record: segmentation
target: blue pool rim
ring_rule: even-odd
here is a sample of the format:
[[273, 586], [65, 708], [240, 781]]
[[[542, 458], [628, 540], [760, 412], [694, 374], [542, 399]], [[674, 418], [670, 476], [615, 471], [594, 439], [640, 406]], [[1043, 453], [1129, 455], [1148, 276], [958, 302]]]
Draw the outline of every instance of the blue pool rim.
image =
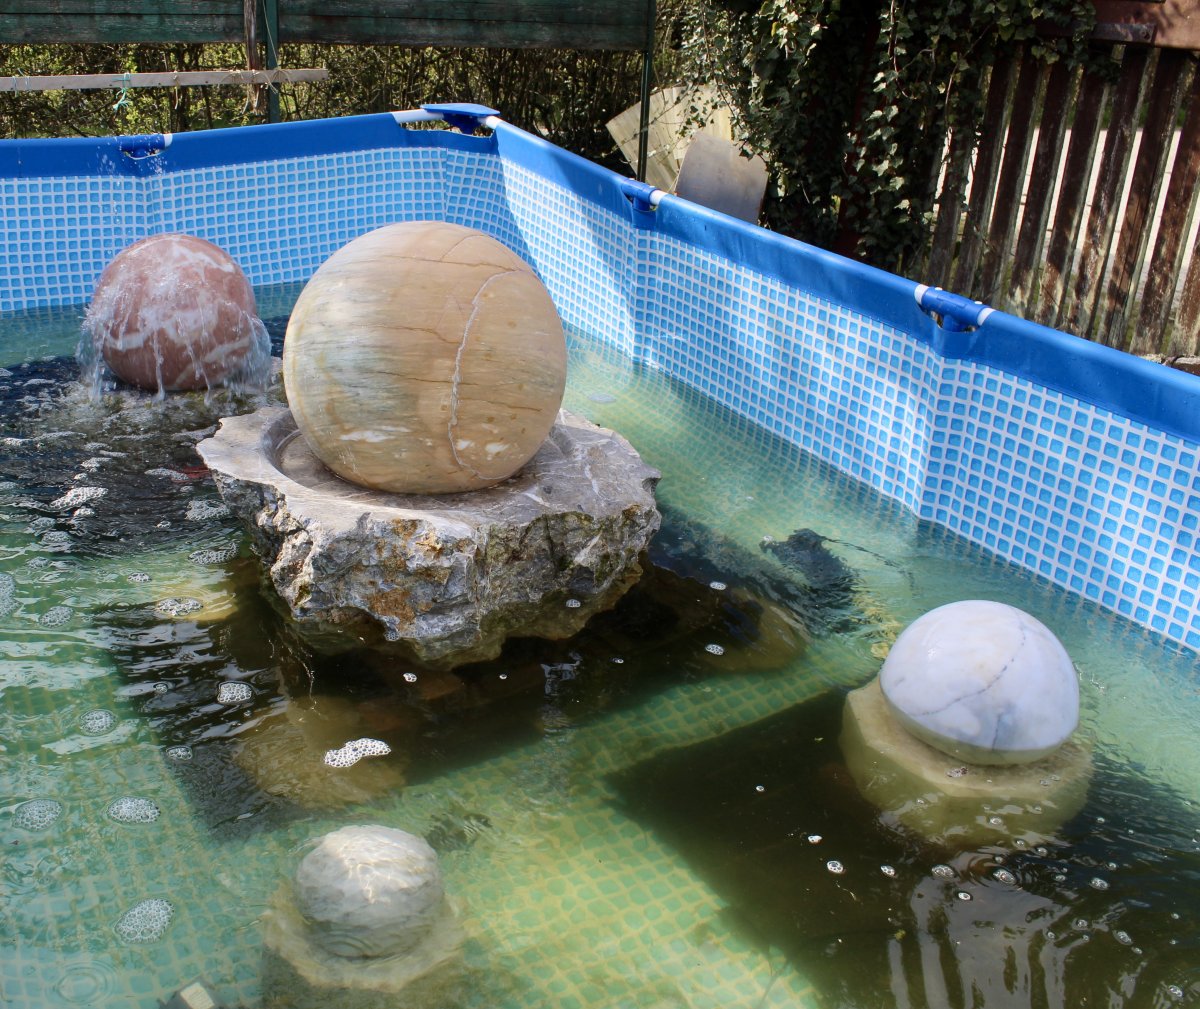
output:
[[220, 129], [171, 135], [0, 141], [0, 179], [84, 175], [111, 176], [115, 169], [134, 175], [169, 173], [199, 168], [403, 146], [438, 147], [513, 156], [528, 168], [609, 212], [634, 217], [636, 226], [653, 230], [831, 302], [852, 306], [864, 315], [915, 337], [944, 359], [989, 366], [1187, 440], [1200, 443], [1200, 378], [1000, 311], [989, 312], [971, 332], [942, 326], [918, 302], [924, 287], [918, 283], [667, 195], [654, 210], [638, 209], [631, 198], [628, 179], [502, 121], [491, 120], [491, 135], [473, 136], [450, 130], [411, 130], [387, 112], [334, 119]]
[[[657, 241], [697, 251], [707, 262], [726, 263], [804, 295], [806, 301], [871, 322], [870, 337], [887, 342], [889, 330], [924, 348], [942, 362], [968, 365], [978, 386], [983, 369], [1045, 389], [1146, 429], [1139, 432], [1088, 413], [1086, 439], [1070, 436], [1073, 474], [1097, 462], [1097, 482], [1088, 473], [1075, 484], [1073, 498], [1050, 487], [1060, 475], [1052, 459], [1038, 487], [1028, 478], [1013, 532], [997, 534], [1015, 480], [985, 478], [992, 497], [981, 504], [972, 491], [976, 465], [1004, 466], [998, 435], [1011, 416], [993, 421], [988, 441], [978, 438], [971, 464], [939, 462], [940, 485], [926, 484], [923, 497], [899, 466], [900, 477], [833, 462], [927, 517], [1076, 592], [1195, 649], [1200, 649], [1200, 543], [1195, 542], [1196, 516], [1200, 515], [1200, 378], [982, 306], [739, 221], [671, 196], [664, 196], [502, 121], [487, 118], [484, 137], [446, 130], [410, 130], [389, 113], [162, 136], [0, 141], [0, 215], [16, 216], [13, 181], [128, 177], [133, 180], [307, 158], [406, 149], [516, 164], [551, 198], [564, 192], [610, 222], [624, 222], [618, 236], [650, 236], [631, 241], [641, 255]], [[733, 402], [734, 410], [803, 446], [798, 419], [779, 421], [780, 402], [800, 399], [792, 390], [772, 388], [772, 404], [761, 410]], [[719, 363], [723, 343], [705, 368], [682, 378], [728, 405], [737, 398], [720, 385], [756, 379], [754, 366], [733, 377]], [[1162, 444], [1159, 434], [1183, 441], [1137, 463], [1136, 444]], [[1151, 480], [1168, 488], [1171, 503], [1141, 507]], [[660, 293], [651, 289], [631, 314], [632, 325], [654, 326], [643, 303]], [[1038, 451], [1052, 456], [1051, 421], [1041, 416]], [[946, 307], [974, 323], [965, 330], [931, 312]], [[1076, 527], [1104, 522], [1098, 545]], [[912, 354], [902, 355], [890, 378], [913, 366]], [[1081, 454], [1103, 427], [1104, 448]], [[1071, 404], [1060, 402], [1052, 425], [1057, 429]], [[755, 357], [748, 348], [735, 347], [741, 366]], [[1040, 522], [1051, 528], [1032, 537], [1025, 528]], [[958, 522], [964, 498], [975, 510]], [[882, 469], [882, 450], [865, 463]], [[953, 409], [971, 409], [978, 404], [953, 402]], [[1126, 494], [1141, 511], [1132, 518]], [[935, 437], [957, 437], [949, 426]], [[945, 495], [942, 486], [959, 482]]]

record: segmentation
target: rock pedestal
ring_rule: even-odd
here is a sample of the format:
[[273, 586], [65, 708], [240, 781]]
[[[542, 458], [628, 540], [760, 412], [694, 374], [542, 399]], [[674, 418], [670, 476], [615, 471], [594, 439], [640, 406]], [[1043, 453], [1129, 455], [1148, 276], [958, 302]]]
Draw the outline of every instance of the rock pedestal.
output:
[[910, 734], [890, 712], [877, 679], [847, 695], [840, 746], [848, 768], [862, 795], [879, 809], [884, 821], [909, 829], [950, 849], [964, 849], [989, 844], [1007, 844], [1019, 839], [1031, 844], [1043, 841], [1084, 806], [1092, 767], [1089, 752], [1071, 739], [1040, 760], [1013, 766], [971, 764], [942, 752]]
[[439, 1005], [460, 976], [462, 932], [444, 894], [436, 855], [423, 839], [399, 830], [375, 825], [348, 826], [325, 835], [300, 863], [293, 880], [279, 889], [264, 920], [264, 1004], [272, 1009], [392, 1009], [396, 1006]]
[[610, 608], [641, 574], [639, 558], [661, 523], [652, 492], [659, 478], [623, 437], [563, 412], [537, 454], [509, 480], [468, 494], [399, 495], [365, 489], [340, 480], [312, 454], [287, 408], [270, 408], [223, 420], [218, 433], [198, 446], [228, 506], [248, 527], [274, 587], [297, 621], [318, 625], [377, 624], [389, 640], [404, 643], [419, 662], [444, 667], [496, 657], [508, 636], [570, 637], [595, 613]]

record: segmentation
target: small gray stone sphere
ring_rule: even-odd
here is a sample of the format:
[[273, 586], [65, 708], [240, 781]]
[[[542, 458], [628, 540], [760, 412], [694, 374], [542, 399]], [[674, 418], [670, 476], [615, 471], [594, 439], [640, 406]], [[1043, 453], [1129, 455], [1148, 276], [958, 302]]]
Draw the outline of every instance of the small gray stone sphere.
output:
[[890, 713], [914, 736], [950, 756], [973, 764], [1010, 765], [1032, 762], [1050, 754], [1068, 739], [1078, 724], [1079, 704], [1078, 678], [1065, 648], [1048, 628], [1025, 611], [1002, 603], [983, 600], [966, 600], [943, 605], [918, 618], [903, 631], [888, 654], [878, 677]]
[[294, 876], [296, 905], [308, 924], [312, 942], [330, 954], [343, 957], [375, 957], [401, 955], [418, 945], [444, 912], [445, 898], [437, 855], [424, 839], [400, 830], [376, 825], [353, 825], [325, 834], [301, 861]]

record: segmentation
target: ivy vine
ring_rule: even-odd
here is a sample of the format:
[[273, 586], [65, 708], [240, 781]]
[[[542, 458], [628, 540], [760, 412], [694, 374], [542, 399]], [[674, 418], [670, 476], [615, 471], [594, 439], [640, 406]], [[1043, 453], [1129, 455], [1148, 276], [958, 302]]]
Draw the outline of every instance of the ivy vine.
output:
[[890, 269], [901, 269], [926, 243], [937, 193], [935, 185], [949, 131], [961, 130], [975, 142], [989, 70], [1005, 52], [1025, 43], [1041, 61], [1067, 60], [1099, 66], [1104, 57], [1091, 51], [1086, 40], [1096, 20], [1090, 0], [764, 0], [704, 0], [693, 10], [684, 45], [693, 78], [711, 84], [719, 98], [733, 109], [742, 143], [765, 158], [772, 172], [772, 188], [764, 209], [768, 225], [780, 231]]

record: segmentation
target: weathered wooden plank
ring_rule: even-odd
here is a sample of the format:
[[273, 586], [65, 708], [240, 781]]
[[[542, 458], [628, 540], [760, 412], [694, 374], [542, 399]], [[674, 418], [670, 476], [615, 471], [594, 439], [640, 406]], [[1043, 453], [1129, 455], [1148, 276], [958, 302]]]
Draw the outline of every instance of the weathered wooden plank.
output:
[[25, 92], [63, 90], [92, 90], [155, 87], [178, 87], [220, 85], [264, 85], [325, 80], [330, 76], [327, 69], [307, 68], [303, 69], [241, 70], [223, 70], [172, 72], [142, 72], [138, 73], [17, 77], [0, 77], [0, 92]]
[[[325, 42], [508, 47], [553, 46], [595, 49], [643, 49], [654, 4], [649, 0], [596, 0], [441, 0], [291, 0], [280, 13], [280, 42]], [[231, 41], [244, 39], [243, 8], [240, 0], [109, 0], [0, 0], [0, 38], [16, 43], [101, 42]]]
[[1045, 238], [1046, 225], [1062, 152], [1062, 144], [1066, 123], [1066, 109], [1072, 82], [1072, 72], [1064, 60], [1058, 60], [1049, 70], [1040, 111], [1038, 137], [1030, 174], [1012, 271], [1005, 300], [1009, 310], [1029, 315], [1036, 295], [1034, 286], [1037, 275], [1037, 265]]
[[946, 287], [950, 280], [950, 272], [963, 214], [963, 201], [975, 138], [974, 130], [961, 128], [952, 131], [946, 162], [946, 168], [938, 203], [937, 217], [925, 271], [925, 280], [930, 286]]
[[976, 156], [964, 229], [955, 266], [952, 290], [965, 294], [974, 294], [977, 268], [983, 240], [991, 215], [996, 176], [1007, 123], [1006, 114], [1009, 93], [1017, 64], [1012, 55], [1004, 55], [991, 69], [981, 128], [981, 137]]
[[[1187, 225], [1194, 210], [1200, 176], [1200, 74], [1193, 73], [1191, 95], [1184, 100], [1185, 114], [1173, 163], [1158, 235], [1137, 325], [1139, 330], [1160, 334], [1166, 331], [1182, 265], [1181, 254], [1186, 236]], [[1185, 340], [1186, 334], [1178, 325], [1170, 334], [1165, 352], [1168, 356], [1197, 355], [1196, 339]]]
[[478, 46], [566, 46], [578, 48], [643, 49], [649, 4], [601, 0], [592, 4], [583, 0], [388, 0], [370, 5], [359, 0], [291, 0], [281, 14], [282, 41], [295, 42], [323, 41]]
[[238, 7], [226, 16], [199, 14], [103, 14], [85, 13], [13, 18], [0, 13], [0, 38], [11, 44], [103, 43], [163, 43], [170, 42], [193, 43], [240, 41], [242, 37], [242, 12]]
[[1012, 250], [1014, 233], [1020, 209], [1020, 195], [1031, 143], [1037, 93], [1042, 67], [1029, 48], [1025, 47], [1016, 84], [1013, 94], [1003, 160], [996, 188], [992, 217], [978, 285], [973, 297], [1002, 306], [1004, 276]]
[[545, 47], [616, 50], [641, 50], [645, 43], [645, 26], [621, 22], [605, 22], [565, 19], [528, 20], [513, 18], [480, 19], [371, 17], [313, 15], [299, 16], [287, 11], [280, 24], [281, 42], [288, 43], [392, 44], [418, 46], [434, 45], [469, 47], [513, 48]]
[[[1170, 49], [1159, 52], [1152, 82], [1146, 97], [1146, 113], [1141, 140], [1133, 169], [1123, 220], [1105, 287], [1102, 312], [1095, 328], [1094, 337], [1109, 345], [1123, 348], [1126, 344], [1126, 326], [1136, 295], [1136, 270], [1147, 244], [1151, 210], [1157, 201], [1177, 110], [1181, 77], [1190, 56], [1180, 50]], [[1152, 351], [1159, 350], [1160, 342], [1155, 341]]]
[[1107, 85], [1099, 75], [1084, 71], [1075, 100], [1070, 142], [1059, 186], [1057, 206], [1042, 270], [1039, 307], [1034, 318], [1047, 325], [1057, 327], [1064, 314], [1067, 283], [1086, 200], [1091, 168], [1100, 130], [1101, 116]]
[[1192, 253], [1191, 260], [1183, 286], [1174, 332], [1173, 345], [1187, 348], [1186, 352], [1194, 355], [1200, 347], [1200, 235], [1198, 235]]
[[1101, 165], [1085, 229], [1079, 264], [1075, 275], [1070, 307], [1063, 317], [1063, 326], [1083, 337], [1089, 334], [1101, 277], [1107, 259], [1123, 182], [1134, 139], [1140, 94], [1148, 59], [1148, 49], [1128, 46], [1123, 59], [1120, 79], [1114, 90], [1107, 133], [1101, 157]]
[[184, 16], [240, 16], [243, 8], [241, 0], [0, 0], [0, 17], [11, 16], [45, 17], [49, 16], [87, 14], [153, 16], [167, 13]]
[[1148, 25], [1153, 28], [1153, 46], [1192, 50], [1200, 49], [1200, 5], [1194, 0], [1093, 0], [1098, 22], [1110, 24]]

